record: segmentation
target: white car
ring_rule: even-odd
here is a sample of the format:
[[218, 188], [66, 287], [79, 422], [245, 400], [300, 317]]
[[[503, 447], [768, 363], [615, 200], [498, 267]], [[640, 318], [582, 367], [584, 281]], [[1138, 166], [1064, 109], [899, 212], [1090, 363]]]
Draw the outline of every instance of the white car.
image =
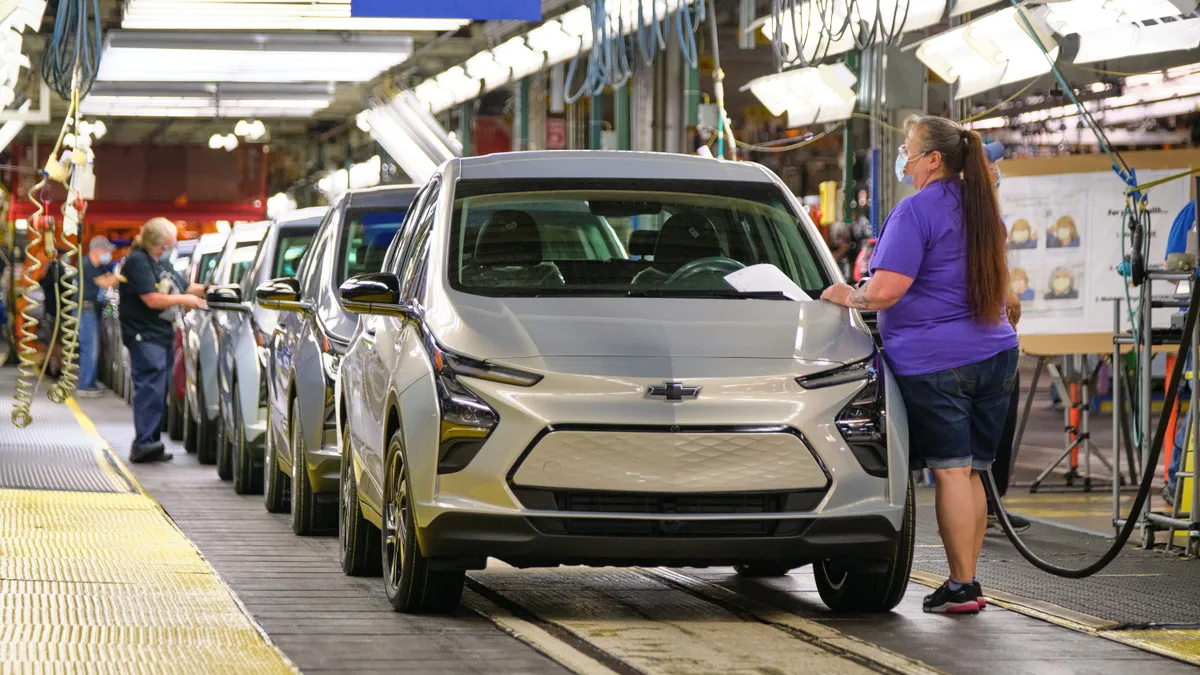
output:
[[828, 250], [797, 200], [774, 175], [759, 165], [663, 154], [559, 151], [452, 159], [423, 187], [378, 274], [359, 275], [341, 286], [343, 305], [363, 317], [339, 373], [338, 418], [342, 448], [341, 535], [343, 568], [352, 575], [382, 570], [387, 598], [400, 611], [443, 611], [459, 603], [465, 570], [482, 568], [491, 556], [518, 567], [568, 564], [701, 566], [732, 565], [745, 575], [776, 575], [812, 562], [822, 599], [836, 610], [888, 611], [901, 601], [912, 557], [914, 509], [909, 472], [906, 419], [896, 386], [858, 313], [812, 299], [840, 278]]

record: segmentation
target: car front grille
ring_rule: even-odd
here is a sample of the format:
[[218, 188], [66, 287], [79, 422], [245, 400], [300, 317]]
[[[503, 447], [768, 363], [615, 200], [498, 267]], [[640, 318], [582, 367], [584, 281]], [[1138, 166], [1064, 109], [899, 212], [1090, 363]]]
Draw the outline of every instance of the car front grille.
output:
[[513, 491], [524, 506], [531, 509], [576, 512], [624, 514], [681, 514], [685, 515], [766, 514], [811, 511], [818, 506], [826, 491], [818, 490], [775, 492], [696, 493], [690, 494], [571, 490], [555, 490], [517, 487]]

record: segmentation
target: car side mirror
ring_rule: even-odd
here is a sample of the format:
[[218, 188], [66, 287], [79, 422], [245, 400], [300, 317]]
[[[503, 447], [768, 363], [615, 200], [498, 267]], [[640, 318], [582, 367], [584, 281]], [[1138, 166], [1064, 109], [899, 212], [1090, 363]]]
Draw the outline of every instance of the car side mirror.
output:
[[266, 309], [281, 311], [294, 311], [303, 312], [308, 310], [307, 305], [300, 300], [300, 285], [298, 280], [293, 277], [281, 277], [272, 279], [257, 287], [255, 291], [255, 300], [258, 305]]
[[246, 311], [246, 307], [242, 303], [241, 288], [235, 284], [226, 284], [210, 287], [206, 293], [206, 301], [211, 309], [229, 311]]
[[417, 312], [413, 306], [400, 301], [400, 281], [396, 274], [390, 273], [368, 273], [355, 276], [343, 283], [339, 290], [343, 307], [348, 311], [358, 314], [373, 315], [388, 315], [415, 318]]

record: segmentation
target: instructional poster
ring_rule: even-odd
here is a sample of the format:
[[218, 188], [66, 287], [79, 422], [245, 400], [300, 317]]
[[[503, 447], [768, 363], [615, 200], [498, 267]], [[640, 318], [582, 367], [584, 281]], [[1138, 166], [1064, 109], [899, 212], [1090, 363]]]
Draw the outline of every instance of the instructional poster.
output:
[[[1000, 205], [1008, 236], [1007, 243], [1011, 285], [1022, 301], [1021, 333], [1031, 335], [1113, 332], [1114, 298], [1125, 298], [1127, 280], [1116, 271], [1130, 242], [1128, 232], [1123, 232], [1124, 191], [1121, 181], [1111, 172], [1022, 177], [1005, 177], [1000, 188]], [[1162, 266], [1165, 260], [1166, 239], [1176, 215], [1188, 203], [1189, 183], [1179, 179], [1150, 190], [1151, 266]], [[1146, 183], [1175, 173], [1171, 171], [1139, 171], [1139, 182]], [[1170, 310], [1156, 310], [1155, 323], [1163, 326], [1169, 319]], [[1128, 329], [1127, 308], [1122, 303], [1123, 329]], [[1129, 286], [1129, 295], [1136, 300], [1138, 290]], [[1168, 286], [1156, 287], [1156, 293], [1170, 292]]]

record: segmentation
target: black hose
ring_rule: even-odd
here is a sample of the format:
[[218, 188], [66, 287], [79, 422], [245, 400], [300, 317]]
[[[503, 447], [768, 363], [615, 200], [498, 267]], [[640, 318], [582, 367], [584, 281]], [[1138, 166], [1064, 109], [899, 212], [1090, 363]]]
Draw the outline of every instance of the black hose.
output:
[[[1164, 413], [1160, 416], [1137, 495], [1122, 529], [1108, 551], [1096, 562], [1086, 567], [1075, 569], [1057, 566], [1040, 558], [1028, 548], [1016, 533], [998, 496], [998, 489], [990, 470], [983, 473], [983, 484], [995, 508], [998, 520], [1003, 530], [1020, 554], [1038, 569], [1059, 577], [1078, 579], [1088, 577], [1102, 570], [1118, 556], [1138, 524], [1137, 516], [1142, 510], [1148, 498], [1169, 423], [1170, 415]], [[1200, 284], [1193, 278], [1192, 289], [1180, 345], [1163, 404], [1163, 410], [1168, 411], [1174, 407], [1191, 345], [1191, 338], [1197, 322], [1197, 310], [1200, 305]], [[1151, 335], [1144, 335], [1142, 339], [1151, 340]], [[1118, 468], [1114, 466], [1114, 473], [1119, 473]]]

